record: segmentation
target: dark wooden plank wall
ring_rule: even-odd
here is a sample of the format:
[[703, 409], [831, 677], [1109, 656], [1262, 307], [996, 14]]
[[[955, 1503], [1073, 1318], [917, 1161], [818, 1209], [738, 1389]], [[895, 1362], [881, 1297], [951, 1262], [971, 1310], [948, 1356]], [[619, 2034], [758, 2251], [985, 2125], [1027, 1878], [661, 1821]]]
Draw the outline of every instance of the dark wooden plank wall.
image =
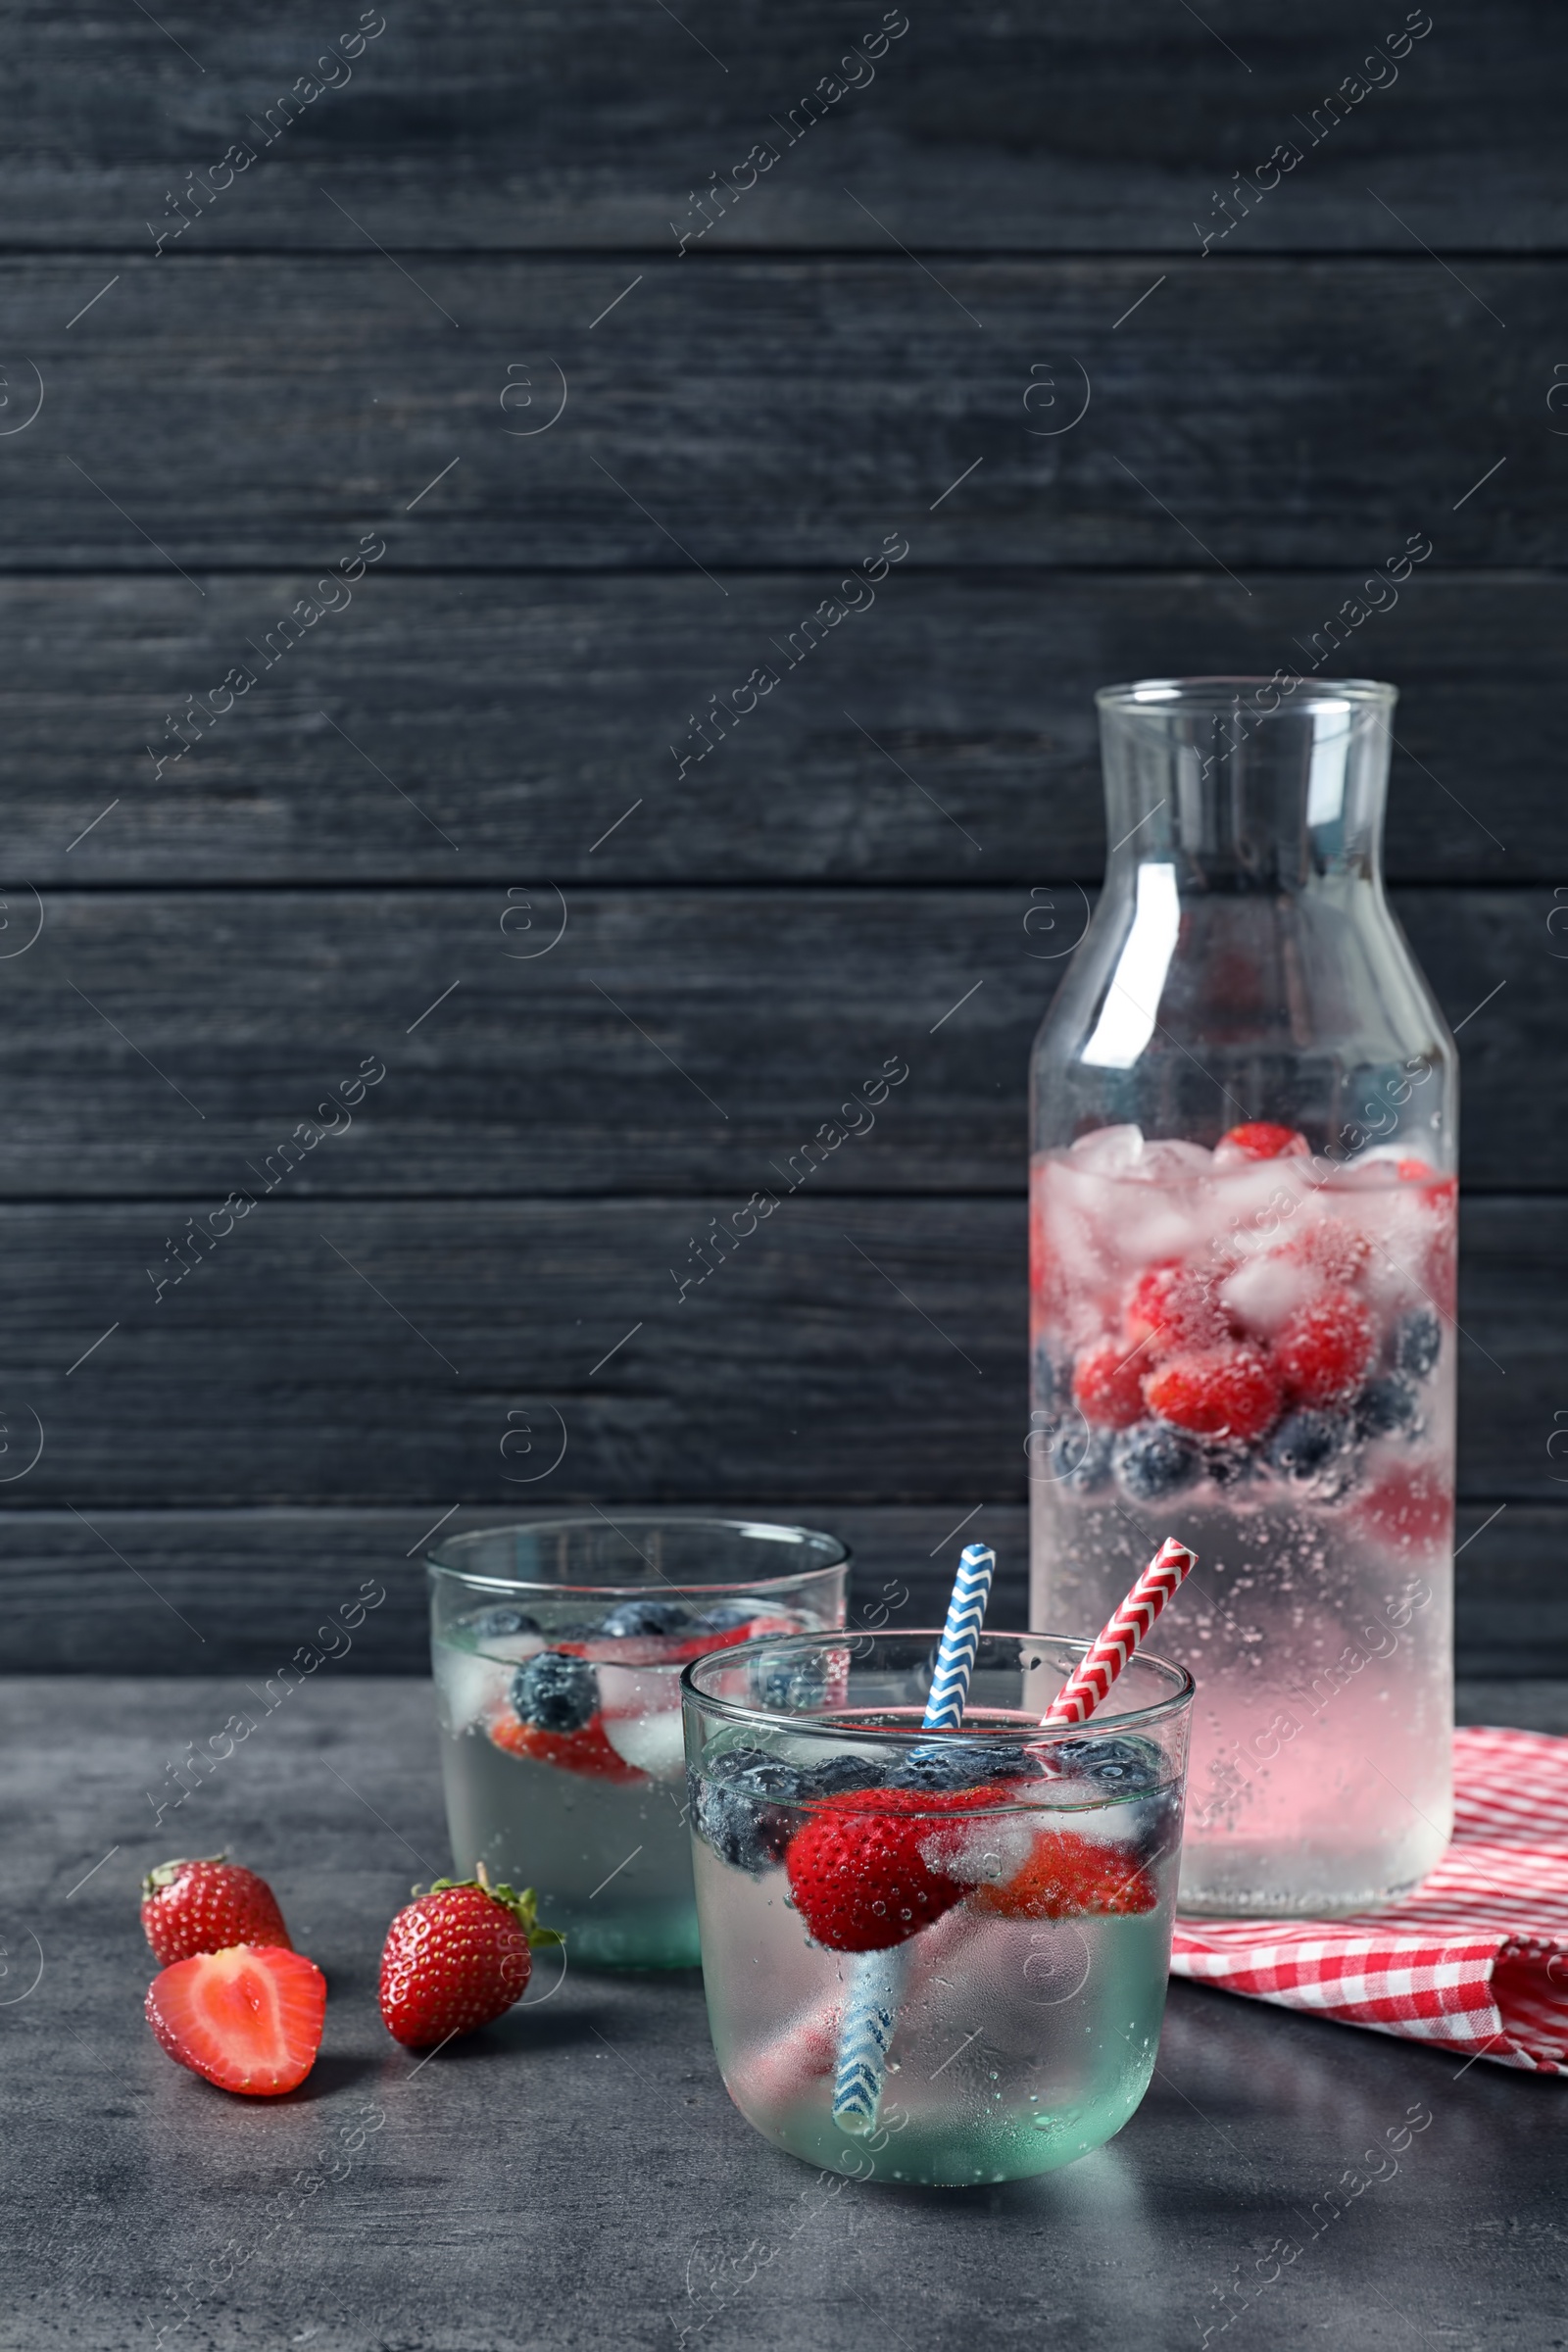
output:
[[[1472, 1672], [1568, 1669], [1560, 1588], [1567, 1468], [1568, 1154], [1558, 1110], [1568, 1020], [1568, 825], [1559, 742], [1568, 479], [1560, 22], [1526, 0], [1440, 15], [1332, 3], [1288, 25], [1273, 7], [917, 11], [806, 133], [799, 102], [883, 21], [874, 7], [523, 7], [466, 4], [356, 11], [0, 11], [13, 71], [0, 97], [5, 872], [0, 936], [0, 1233], [6, 1253], [2, 1556], [11, 1665], [268, 1666], [365, 1575], [389, 1591], [353, 1663], [416, 1667], [421, 1532], [580, 1502], [786, 1510], [844, 1526], [862, 1559], [861, 1606], [930, 1608], [952, 1528], [980, 1505], [1021, 1606], [1023, 1060], [1102, 860], [1092, 688], [1131, 673], [1290, 665], [1377, 563], [1431, 543], [1395, 604], [1358, 627], [1345, 663], [1401, 683], [1389, 858], [1395, 903], [1466, 1051], [1461, 1644]], [[909, 1069], [877, 1118], [700, 1292], [676, 1301], [692, 1235], [748, 1195], [889, 1056]], [[896, 560], [823, 643], [791, 659], [801, 620], [881, 548]], [[704, 759], [693, 719], [766, 662], [779, 686]], [[379, 1074], [330, 1137], [283, 1174], [284, 1142], [364, 1065]], [[699, 235], [698, 194], [770, 138], [778, 159]], [[210, 1213], [239, 1188], [260, 1205], [214, 1243]], [[527, 1419], [530, 1485], [500, 1440]], [[1282, 141], [1300, 159], [1259, 195]]]

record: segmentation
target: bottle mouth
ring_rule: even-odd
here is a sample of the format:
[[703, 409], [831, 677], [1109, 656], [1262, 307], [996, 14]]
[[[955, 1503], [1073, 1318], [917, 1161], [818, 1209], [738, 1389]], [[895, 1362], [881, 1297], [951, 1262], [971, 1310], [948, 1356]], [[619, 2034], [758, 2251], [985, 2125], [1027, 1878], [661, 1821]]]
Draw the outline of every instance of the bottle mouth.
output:
[[1304, 679], [1285, 671], [1269, 676], [1240, 675], [1153, 678], [1106, 686], [1097, 690], [1096, 701], [1101, 710], [1187, 710], [1199, 715], [1245, 707], [1264, 717], [1290, 711], [1370, 708], [1387, 713], [1399, 696], [1396, 685], [1366, 678]]

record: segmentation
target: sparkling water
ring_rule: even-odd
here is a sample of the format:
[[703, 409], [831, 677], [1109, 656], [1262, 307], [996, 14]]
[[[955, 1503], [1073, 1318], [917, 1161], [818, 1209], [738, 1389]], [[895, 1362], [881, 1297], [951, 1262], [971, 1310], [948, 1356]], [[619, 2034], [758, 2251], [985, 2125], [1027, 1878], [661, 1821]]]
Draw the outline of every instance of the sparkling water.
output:
[[[694, 1850], [707, 1999], [715, 2053], [729, 2093], [755, 2128], [791, 2153], [820, 2167], [894, 2181], [961, 2186], [1027, 2177], [1057, 2169], [1109, 2139], [1137, 2109], [1153, 2070], [1165, 1994], [1177, 1869], [1180, 1787], [1101, 1802], [1081, 1786], [1028, 1784], [1043, 1801], [994, 1811], [932, 1813], [932, 1830], [967, 1895], [901, 1946], [897, 2018], [874, 2131], [852, 2134], [833, 2118], [833, 2080], [842, 2019], [858, 1957], [812, 1941], [792, 1900], [786, 1864], [752, 1871], [731, 1865], [699, 1836]], [[1141, 1909], [1125, 1916], [998, 1917], [982, 1891], [1010, 1877], [1035, 1838], [1063, 1833], [1118, 1859], [1112, 1880], [1135, 1877]], [[774, 1805], [774, 1844], [783, 1853], [816, 1808]]]
[[[1156, 1646], [1197, 1678], [1181, 1892], [1187, 1907], [1262, 1914], [1356, 1909], [1412, 1886], [1440, 1859], [1450, 1832], [1454, 1184], [1419, 1161], [1376, 1152], [1338, 1171], [1303, 1154], [1234, 1166], [1191, 1144], [1146, 1144], [1136, 1128], [1107, 1128], [1035, 1161], [1032, 1189], [1032, 1622], [1083, 1637], [1097, 1632], [1164, 1535], [1179, 1534], [1200, 1564], [1159, 1627]], [[1177, 1426], [1139, 1396], [1162, 1366], [1239, 1348], [1261, 1360], [1280, 1394], [1236, 1437]], [[1354, 1339], [1340, 1393], [1300, 1396], [1288, 1373], [1330, 1389], [1347, 1330]], [[1174, 1302], [1164, 1325], [1149, 1312], [1151, 1275]], [[1202, 1420], [1178, 1392], [1177, 1415]]]
[[[446, 1624], [433, 1639], [432, 1655], [449, 1831], [457, 1874], [470, 1878], [481, 1862], [492, 1882], [536, 1889], [541, 1922], [566, 1936], [568, 1964], [637, 1968], [695, 1966], [700, 1958], [692, 1877], [679, 1684], [682, 1665], [706, 1648], [740, 1641], [757, 1625], [778, 1632], [811, 1625], [811, 1616], [760, 1603], [734, 1610], [727, 1631], [684, 1640], [615, 1639], [556, 1609], [551, 1623], [518, 1634], [486, 1630], [483, 1613]], [[546, 1652], [591, 1669], [592, 1714], [583, 1726], [559, 1738], [530, 1731], [514, 1702], [518, 1669]], [[533, 1599], [533, 1615], [551, 1619], [550, 1608]]]

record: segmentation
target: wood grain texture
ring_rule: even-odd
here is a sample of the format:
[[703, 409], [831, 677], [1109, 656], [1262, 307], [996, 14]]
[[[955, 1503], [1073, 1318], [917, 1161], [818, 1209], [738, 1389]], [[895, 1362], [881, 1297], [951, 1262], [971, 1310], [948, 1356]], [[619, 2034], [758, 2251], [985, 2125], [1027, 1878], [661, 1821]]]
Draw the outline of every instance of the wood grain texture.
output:
[[[1151, 283], [1150, 259], [945, 261], [939, 285], [903, 256], [648, 262], [637, 289], [596, 329], [594, 319], [627, 283], [623, 260], [421, 256], [416, 282], [369, 249], [361, 256], [124, 259], [118, 284], [73, 328], [85, 292], [81, 263], [12, 258], [0, 270], [10, 331], [48, 388], [44, 410], [5, 444], [10, 567], [148, 569], [148, 536], [189, 575], [193, 610], [211, 568], [335, 564], [379, 533], [396, 566], [685, 569], [869, 563], [890, 536], [917, 564], [1191, 566], [1204, 553], [1250, 591], [1252, 568], [1380, 564], [1425, 535], [1444, 564], [1554, 564], [1568, 518], [1568, 465], [1545, 404], [1559, 351], [1565, 264], [1478, 259], [1462, 284], [1431, 258], [1171, 261], [1162, 286], [1118, 327]], [[1024, 406], [1050, 363], [1056, 410]], [[534, 406], [503, 410], [509, 379]]]
[[[1026, 1494], [1023, 1200], [818, 1200], [806, 1188], [782, 1205], [688, 1297], [677, 1295], [710, 1212], [739, 1208], [745, 1194], [704, 1200], [263, 1202], [175, 1284], [167, 1240], [188, 1233], [180, 1203], [11, 1205], [0, 1212], [0, 1240], [11, 1274], [4, 1412], [13, 1503], [95, 1507], [322, 1501], [402, 1504], [443, 1494], [483, 1503], [772, 1495], [795, 1511], [829, 1501], [925, 1503], [967, 1493], [1014, 1501]], [[1556, 1500], [1550, 1440], [1562, 1391], [1559, 1335], [1568, 1308], [1568, 1201], [1483, 1197], [1462, 1213], [1461, 1494], [1497, 1500]]]
[[[337, 1610], [368, 1585], [386, 1596], [365, 1615], [334, 1672], [426, 1674], [429, 1662], [423, 1540], [438, 1519], [444, 1535], [541, 1515], [524, 1509], [461, 1509], [431, 1499], [417, 1508], [167, 1510], [0, 1513], [0, 1673], [270, 1673], [310, 1639], [323, 1612]], [[987, 1619], [997, 1629], [1026, 1625], [1028, 1535], [1025, 1506], [958, 1500], [915, 1508], [773, 1503], [749, 1497], [730, 1506], [727, 1516], [805, 1522], [838, 1536], [852, 1547], [851, 1621], [869, 1630], [941, 1623], [960, 1544], [983, 1540], [998, 1551], [998, 1572]], [[1461, 1674], [1568, 1676], [1568, 1603], [1561, 1575], [1568, 1507], [1480, 1502], [1459, 1509], [1455, 1643]], [[622, 1525], [638, 1505], [610, 1504]], [[699, 1516], [716, 1515], [706, 1501], [689, 1507]]]
[[166, 220], [165, 192], [219, 164], [231, 140], [260, 154], [188, 235], [237, 248], [353, 246], [356, 230], [321, 199], [322, 184], [385, 245], [400, 249], [607, 246], [672, 251], [671, 222], [691, 220], [690, 191], [734, 174], [757, 141], [771, 141], [781, 158], [710, 235], [764, 247], [877, 245], [881, 234], [843, 186], [918, 250], [1116, 248], [1196, 254], [1195, 220], [1216, 222], [1212, 196], [1293, 140], [1304, 159], [1221, 250], [1396, 245], [1401, 232], [1366, 195], [1367, 180], [1435, 246], [1560, 245], [1567, 222], [1549, 87], [1554, 24], [1527, 0], [1441, 13], [1437, 28], [1313, 148], [1310, 117], [1408, 13], [1330, 0], [1294, 19], [1250, 0], [1203, 21], [1152, 0], [1128, 0], [1105, 17], [1061, 5], [959, 11], [917, 8], [865, 85], [789, 147], [779, 123], [885, 16], [880, 1], [807, 0], [786, 12], [701, 0], [670, 15], [629, 0], [579, 7], [401, 0], [341, 88], [312, 100], [283, 135], [265, 117], [361, 10], [172, 8], [133, 25], [97, 5], [0, 13], [7, 52], [26, 58], [0, 110], [0, 180], [11, 238], [30, 245], [151, 249], [143, 219]]
[[[198, 1208], [270, 1183], [290, 1198], [671, 1195], [778, 1185], [780, 1168], [890, 1059], [908, 1071], [875, 1107], [845, 1114], [861, 1131], [813, 1175], [813, 1189], [841, 1195], [1018, 1193], [1025, 1177], [1027, 1062], [1033, 1034], [1088, 918], [1088, 895], [1073, 889], [590, 889], [494, 885], [466, 890], [48, 891], [37, 944], [0, 966], [0, 1199], [175, 1197]], [[1513, 1192], [1561, 1188], [1564, 1151], [1553, 1090], [1539, 1081], [1568, 1052], [1568, 941], [1547, 927], [1561, 904], [1544, 887], [1519, 892], [1439, 889], [1395, 893], [1395, 906], [1464, 1051], [1463, 1175], [1470, 1188]], [[13, 894], [5, 917], [19, 940], [37, 919], [30, 896]], [[384, 1066], [383, 1080], [343, 1099], [365, 1060]]]
[[[1295, 24], [1257, 0], [1210, 13], [1137, 0], [1101, 21], [1058, 5], [919, 14], [876, 68], [681, 256], [698, 190], [738, 165], [882, 9], [414, 0], [276, 136], [266, 116], [359, 10], [124, 11], [82, 0], [44, 17], [2, 7], [6, 349], [0, 353], [0, 712], [8, 749], [0, 932], [0, 1231], [7, 1269], [0, 1489], [18, 1654], [33, 1665], [259, 1663], [281, 1620], [412, 1514], [624, 1495], [859, 1511], [872, 1559], [901, 1559], [923, 1514], [1020, 1513], [1023, 1057], [1103, 858], [1093, 687], [1129, 674], [1307, 666], [1372, 568], [1423, 534], [1434, 553], [1328, 662], [1401, 683], [1388, 864], [1401, 916], [1466, 1052], [1465, 1530], [1509, 1504], [1461, 1560], [1466, 1654], [1508, 1672], [1530, 1620], [1554, 1657], [1556, 1346], [1568, 1290], [1568, 1167], [1552, 1119], [1568, 987], [1568, 808], [1557, 784], [1567, 447], [1554, 410], [1568, 222], [1550, 72], [1562, 35], [1529, 0], [1447, 16], [1326, 136], [1305, 125], [1387, 24], [1339, 0]], [[911, 1070], [883, 1110], [682, 1307], [692, 1238], [775, 1174], [858, 1080], [896, 1054]], [[252, 136], [259, 158], [154, 258], [167, 195]], [[804, 657], [803, 622], [891, 534], [909, 554]], [[1201, 258], [1222, 191], [1288, 138], [1303, 160]], [[299, 1159], [297, 1130], [368, 1058], [387, 1067], [343, 1133]], [[417, 1663], [413, 1566], [354, 1663]], [[261, 1201], [176, 1285], [176, 1241], [237, 1187]], [[695, 722], [763, 663], [779, 685], [703, 760]], [[176, 719], [233, 673], [257, 681], [176, 759]], [[311, 625], [317, 582], [362, 539], [386, 552]], [[533, 1487], [509, 1482], [560, 1426], [568, 1450]], [[289, 1505], [333, 1510], [322, 1561]]]
[[[1358, 583], [1355, 573], [1260, 575], [1250, 598], [1218, 574], [921, 572], [906, 564], [874, 607], [801, 662], [715, 750], [678, 773], [694, 714], [732, 695], [831, 584], [823, 573], [726, 574], [723, 600], [696, 573], [604, 577], [368, 574], [350, 610], [321, 623], [176, 760], [168, 720], [209, 693], [311, 585], [311, 575], [209, 575], [205, 601], [175, 577], [0, 579], [0, 637], [14, 652], [0, 686], [6, 739], [7, 880], [380, 882], [662, 881], [1099, 882], [1105, 855], [1093, 690], [1114, 678], [1304, 666], [1302, 648]], [[1568, 872], [1568, 801], [1560, 789], [1556, 687], [1568, 618], [1568, 583], [1555, 573], [1464, 574], [1431, 561], [1353, 641], [1347, 659], [1399, 684], [1387, 862], [1395, 881], [1560, 882]]]

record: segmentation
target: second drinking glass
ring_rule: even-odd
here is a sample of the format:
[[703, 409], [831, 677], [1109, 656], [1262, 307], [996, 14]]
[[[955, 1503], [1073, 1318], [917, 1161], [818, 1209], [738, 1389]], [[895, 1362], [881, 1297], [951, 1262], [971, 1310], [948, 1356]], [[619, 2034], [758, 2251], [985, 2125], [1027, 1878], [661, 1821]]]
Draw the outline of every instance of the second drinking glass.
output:
[[468, 1878], [482, 1862], [491, 1881], [535, 1888], [542, 1922], [565, 1935], [569, 1963], [612, 1968], [692, 1967], [700, 1959], [687, 1826], [679, 1676], [691, 1659], [758, 1636], [842, 1627], [850, 1554], [834, 1538], [798, 1528], [751, 1522], [624, 1516], [504, 1527], [451, 1538], [430, 1552], [432, 1652], [449, 1828], [457, 1875]]

